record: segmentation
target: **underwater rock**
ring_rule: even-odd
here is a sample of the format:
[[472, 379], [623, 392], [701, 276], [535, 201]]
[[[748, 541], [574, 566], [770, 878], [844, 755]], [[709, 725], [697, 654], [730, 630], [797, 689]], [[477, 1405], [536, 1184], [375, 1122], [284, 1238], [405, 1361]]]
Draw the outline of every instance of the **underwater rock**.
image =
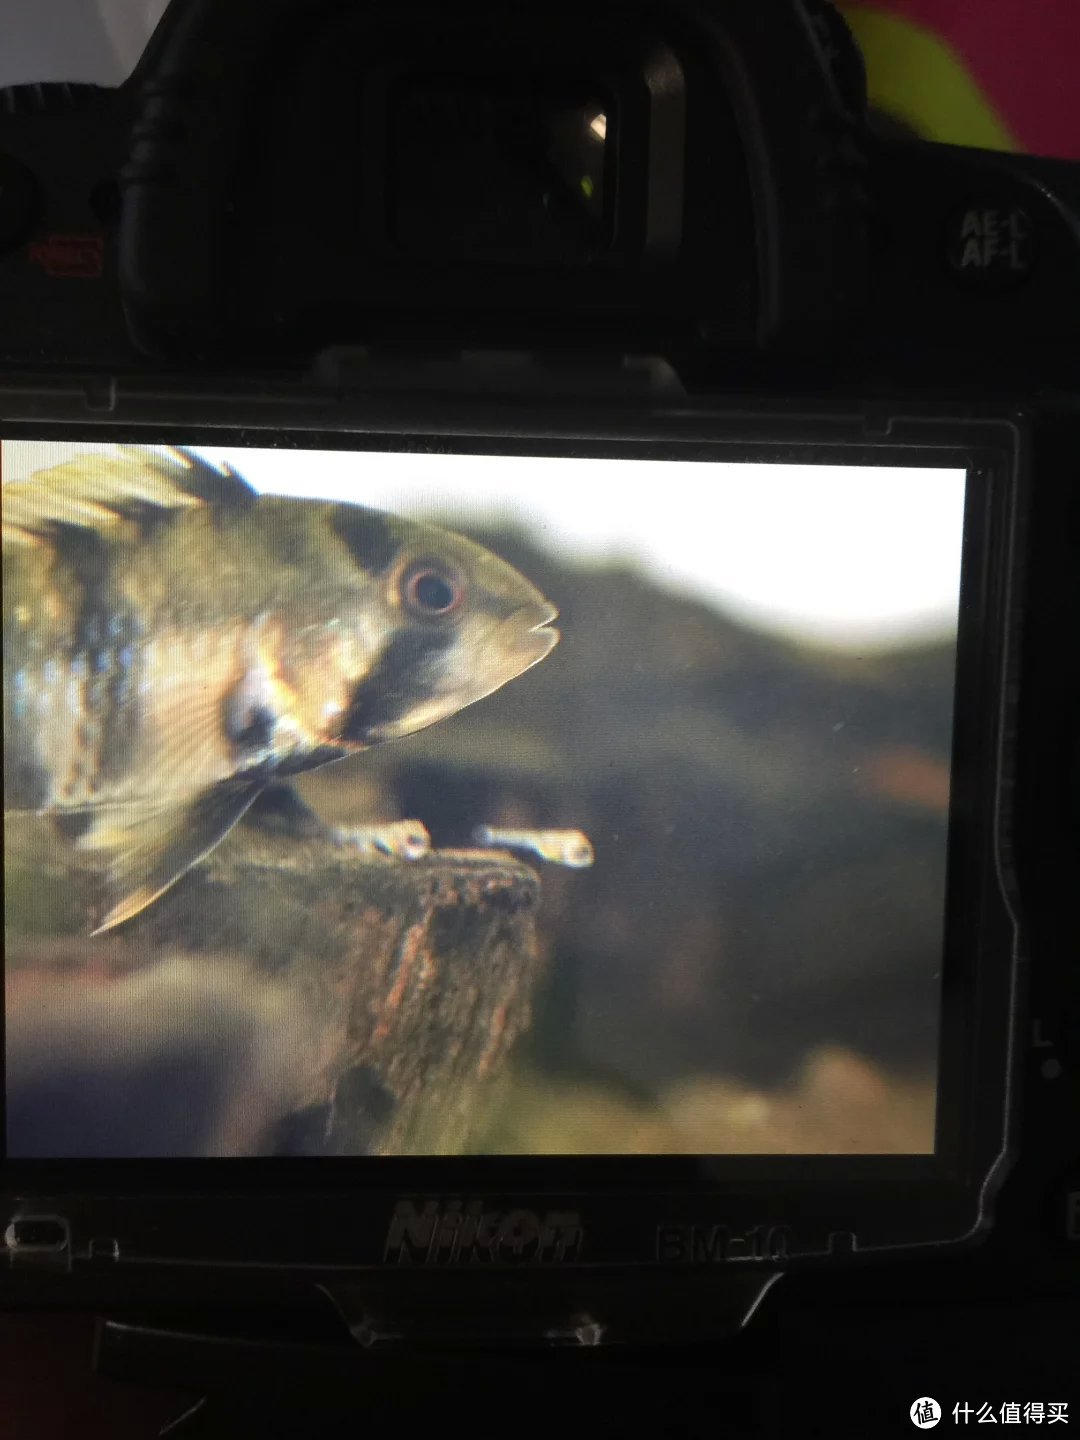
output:
[[[48, 875], [9, 869], [6, 988], [10, 1146], [13, 1154], [106, 1156], [291, 1154], [454, 1153], [464, 1148], [477, 1106], [527, 1024], [540, 964], [533, 924], [540, 887], [535, 869], [502, 853], [437, 852], [412, 862], [366, 856], [322, 840], [285, 840], [240, 828], [158, 902], [113, 933], [92, 938], [69, 930], [83, 893], [77, 876], [62, 883], [67, 905], [48, 904]], [[49, 930], [42, 918], [50, 912], [65, 922]]]

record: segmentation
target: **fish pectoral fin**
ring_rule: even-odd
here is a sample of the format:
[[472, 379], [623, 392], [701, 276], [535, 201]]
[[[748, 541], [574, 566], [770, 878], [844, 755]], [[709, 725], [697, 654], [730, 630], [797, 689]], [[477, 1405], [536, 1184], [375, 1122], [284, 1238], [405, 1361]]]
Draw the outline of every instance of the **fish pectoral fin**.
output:
[[260, 786], [228, 784], [215, 787], [186, 807], [131, 806], [121, 818], [103, 816], [78, 842], [79, 849], [101, 854], [107, 863], [103, 915], [91, 933], [97, 935], [137, 915], [215, 847], [256, 799]]

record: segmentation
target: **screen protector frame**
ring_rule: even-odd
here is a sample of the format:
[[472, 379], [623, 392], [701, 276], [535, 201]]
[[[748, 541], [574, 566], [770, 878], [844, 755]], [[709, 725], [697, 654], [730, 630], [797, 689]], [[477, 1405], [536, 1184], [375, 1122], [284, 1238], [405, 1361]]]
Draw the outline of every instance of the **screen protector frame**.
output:
[[[522, 1216], [528, 1239], [486, 1256], [493, 1263], [636, 1265], [740, 1261], [794, 1262], [844, 1254], [966, 1243], [990, 1222], [990, 1200], [1008, 1165], [1012, 1108], [1011, 1057], [1015, 1046], [1019, 933], [1009, 836], [1026, 462], [1024, 431], [1013, 418], [930, 406], [825, 408], [815, 404], [738, 407], [713, 400], [646, 412], [601, 402], [571, 410], [548, 404], [364, 405], [294, 409], [287, 429], [273, 424], [274, 407], [234, 396], [230, 425], [192, 425], [182, 405], [152, 398], [128, 400], [129, 419], [102, 422], [68, 400], [42, 407], [8, 395], [1, 439], [368, 450], [397, 449], [783, 463], [902, 465], [964, 469], [968, 475], [958, 639], [935, 1155], [345, 1157], [197, 1160], [4, 1160], [0, 1185], [0, 1215], [63, 1217], [68, 1264], [106, 1255], [127, 1264], [229, 1265], [331, 1272], [414, 1263], [453, 1264], [452, 1246], [436, 1243], [441, 1219], [480, 1204], [483, 1215]], [[393, 1245], [395, 1215], [402, 1203], [421, 1219], [406, 1252]], [[432, 1250], [422, 1257], [425, 1206], [436, 1218]], [[578, 1239], [550, 1240], [561, 1224]], [[306, 1223], [291, 1223], [301, 1205]]]

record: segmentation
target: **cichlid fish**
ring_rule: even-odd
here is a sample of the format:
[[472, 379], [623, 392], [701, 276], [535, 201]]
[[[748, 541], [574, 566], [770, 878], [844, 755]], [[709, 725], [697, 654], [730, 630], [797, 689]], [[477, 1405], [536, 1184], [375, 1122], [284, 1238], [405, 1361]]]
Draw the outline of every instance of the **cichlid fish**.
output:
[[476, 828], [473, 838], [477, 845], [530, 852], [551, 863], [574, 868], [586, 868], [593, 865], [595, 857], [593, 847], [587, 836], [579, 830], [544, 830], [500, 829], [485, 825]]
[[558, 641], [553, 605], [509, 564], [462, 536], [356, 505], [261, 496], [229, 467], [218, 468], [188, 450], [128, 446], [111, 455], [80, 458], [2, 487], [5, 812], [48, 814], [65, 837], [96, 858], [107, 894], [95, 934], [135, 915], [209, 853], [268, 785], [428, 726], [487, 696], [544, 658]]

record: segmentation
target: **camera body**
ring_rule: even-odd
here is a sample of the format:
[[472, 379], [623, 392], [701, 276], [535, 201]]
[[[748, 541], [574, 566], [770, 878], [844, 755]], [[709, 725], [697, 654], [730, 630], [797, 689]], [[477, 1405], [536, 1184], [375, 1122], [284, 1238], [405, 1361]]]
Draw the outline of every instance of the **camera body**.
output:
[[757, 384], [797, 388], [798, 366], [828, 367], [831, 385], [901, 385], [986, 399], [1061, 379], [1072, 360], [1077, 183], [1071, 164], [878, 138], [867, 124], [861, 60], [830, 5], [524, 8], [510, 18], [481, 5], [438, 9], [319, 5], [303, 13], [283, 3], [170, 8], [134, 75], [115, 93], [88, 87], [21, 86], [6, 93], [3, 243], [6, 363], [27, 370], [49, 325], [51, 361], [92, 370], [102, 366], [302, 373], [316, 355], [341, 346], [436, 354], [481, 348], [664, 355], [686, 384], [745, 393]]
[[[1078, 810], [1075, 455], [1080, 434], [1080, 173], [1070, 164], [879, 139], [867, 122], [860, 61], [834, 12], [822, 3], [490, 6], [296, 4], [294, 0], [195, 0], [171, 6], [136, 73], [119, 91], [30, 86], [7, 92], [0, 120], [0, 419], [6, 436], [185, 439], [293, 445], [409, 437], [423, 448], [544, 444], [551, 453], [678, 453], [681, 446], [755, 459], [910, 459], [963, 465], [986, 491], [969, 524], [959, 660], [937, 1153], [932, 1156], [271, 1160], [218, 1171], [207, 1161], [5, 1162], [5, 1294], [137, 1304], [152, 1270], [190, 1299], [192, 1275], [249, 1296], [263, 1287], [325, 1288], [365, 1346], [443, 1339], [578, 1345], [735, 1331], [785, 1270], [837, 1271], [876, 1258], [879, 1290], [926, 1282], [972, 1293], [979, 1271], [1059, 1292], [1074, 1275], [1080, 1234], [1076, 1133], [1077, 923], [1069, 902]], [[887, 1265], [918, 1250], [922, 1270]]]

